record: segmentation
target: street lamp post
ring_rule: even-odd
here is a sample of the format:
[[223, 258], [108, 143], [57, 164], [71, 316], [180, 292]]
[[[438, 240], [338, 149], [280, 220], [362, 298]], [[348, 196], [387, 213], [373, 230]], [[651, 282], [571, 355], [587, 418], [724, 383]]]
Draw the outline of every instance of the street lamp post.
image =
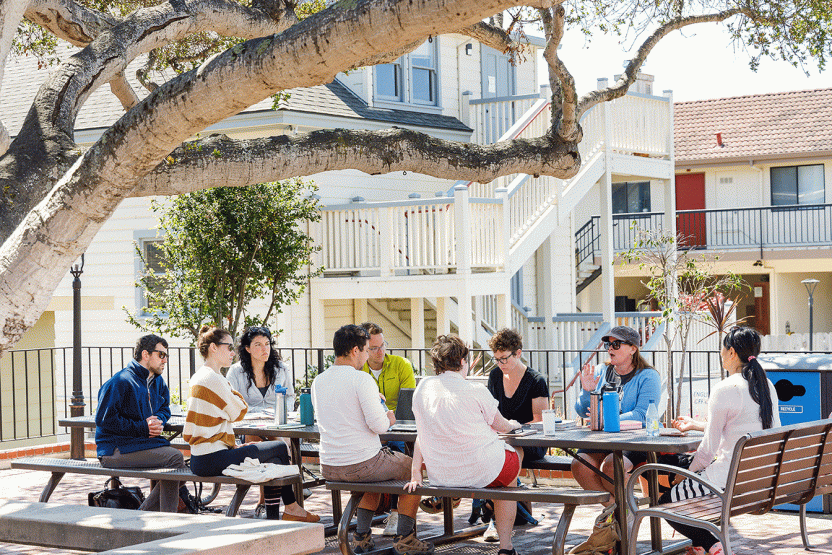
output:
[[813, 351], [813, 293], [820, 280], [815, 279], [806, 279], [801, 281], [806, 288], [809, 296], [808, 298], [809, 314], [809, 352]]
[[[80, 264], [73, 265], [69, 273], [74, 277], [73, 284], [73, 391], [69, 407], [71, 417], [83, 416], [85, 406], [82, 382], [81, 324], [81, 283], [80, 276], [83, 272], [84, 262], [84, 257], [82, 253]], [[70, 458], [78, 460], [84, 460], [84, 443], [83, 439], [84, 429], [80, 427], [72, 427], [70, 434]]]

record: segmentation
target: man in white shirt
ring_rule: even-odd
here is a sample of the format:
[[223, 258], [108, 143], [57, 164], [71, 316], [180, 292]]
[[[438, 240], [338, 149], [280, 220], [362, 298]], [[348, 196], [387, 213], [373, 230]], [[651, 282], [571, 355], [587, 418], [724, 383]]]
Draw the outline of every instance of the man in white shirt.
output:
[[[370, 375], [361, 370], [370, 355], [367, 346], [369, 335], [363, 328], [355, 325], [345, 325], [336, 332], [333, 341], [336, 363], [317, 376], [312, 385], [311, 395], [320, 433], [320, 458], [322, 474], [329, 481], [368, 482], [409, 479], [412, 460], [408, 456], [382, 447], [378, 435], [386, 431], [395, 421], [394, 413], [386, 407], [380, 397], [377, 385]], [[401, 495], [399, 501], [399, 516], [394, 543], [394, 554], [399, 555], [431, 555], [434, 551], [433, 545], [416, 539], [415, 519], [420, 497], [412, 495]], [[368, 493], [363, 496], [357, 512], [357, 523], [352, 544], [355, 553], [364, 553], [374, 549], [370, 526], [381, 495]]]

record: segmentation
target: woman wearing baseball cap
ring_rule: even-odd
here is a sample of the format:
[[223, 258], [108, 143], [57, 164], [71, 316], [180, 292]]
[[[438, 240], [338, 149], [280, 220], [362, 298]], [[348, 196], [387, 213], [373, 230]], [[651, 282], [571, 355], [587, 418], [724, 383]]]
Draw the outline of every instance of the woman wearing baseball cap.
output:
[[[659, 405], [662, 386], [660, 374], [640, 355], [641, 338], [637, 331], [627, 326], [615, 326], [602, 340], [610, 359], [604, 364], [593, 367], [589, 362], [583, 367], [580, 377], [581, 391], [575, 406], [578, 416], [587, 417], [590, 401], [590, 392], [600, 392], [605, 384], [615, 384], [620, 390], [621, 400], [620, 404], [621, 420], [635, 420], [645, 422], [647, 410], [651, 401]], [[577, 460], [572, 460], [572, 475], [585, 490], [608, 491], [614, 495], [613, 486]], [[580, 457], [589, 464], [610, 476], [613, 472], [612, 454], [608, 451], [586, 449], [577, 451]], [[634, 466], [646, 462], [646, 453], [624, 451], [624, 473], [630, 473]], [[606, 521], [612, 514], [616, 503], [612, 499], [596, 520], [596, 524]], [[591, 535], [587, 542], [591, 543], [595, 540]]]

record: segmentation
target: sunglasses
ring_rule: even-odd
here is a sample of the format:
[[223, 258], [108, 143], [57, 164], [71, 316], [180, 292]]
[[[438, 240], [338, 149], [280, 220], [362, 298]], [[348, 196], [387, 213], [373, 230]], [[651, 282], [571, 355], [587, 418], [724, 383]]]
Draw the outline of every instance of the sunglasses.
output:
[[613, 341], [604, 341], [603, 343], [604, 349], [609, 350], [611, 346], [613, 350], [619, 350], [622, 344], [631, 345], [631, 343], [625, 341], [619, 340], [615, 340]]
[[168, 353], [164, 351], [158, 350], [153, 350], [152, 353], [156, 353], [159, 355], [160, 359], [164, 360], [168, 358]]

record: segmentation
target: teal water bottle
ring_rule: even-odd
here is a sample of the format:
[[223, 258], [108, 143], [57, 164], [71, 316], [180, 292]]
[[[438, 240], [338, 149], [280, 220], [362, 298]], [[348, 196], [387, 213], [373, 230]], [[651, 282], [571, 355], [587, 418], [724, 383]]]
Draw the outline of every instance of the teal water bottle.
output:
[[603, 409], [603, 424], [605, 432], [620, 432], [620, 416], [619, 395], [617, 391], [614, 390], [610, 391], [604, 391], [602, 399]]
[[302, 425], [310, 426], [314, 424], [314, 411], [311, 399], [311, 393], [309, 388], [301, 388], [300, 403], [300, 420]]

